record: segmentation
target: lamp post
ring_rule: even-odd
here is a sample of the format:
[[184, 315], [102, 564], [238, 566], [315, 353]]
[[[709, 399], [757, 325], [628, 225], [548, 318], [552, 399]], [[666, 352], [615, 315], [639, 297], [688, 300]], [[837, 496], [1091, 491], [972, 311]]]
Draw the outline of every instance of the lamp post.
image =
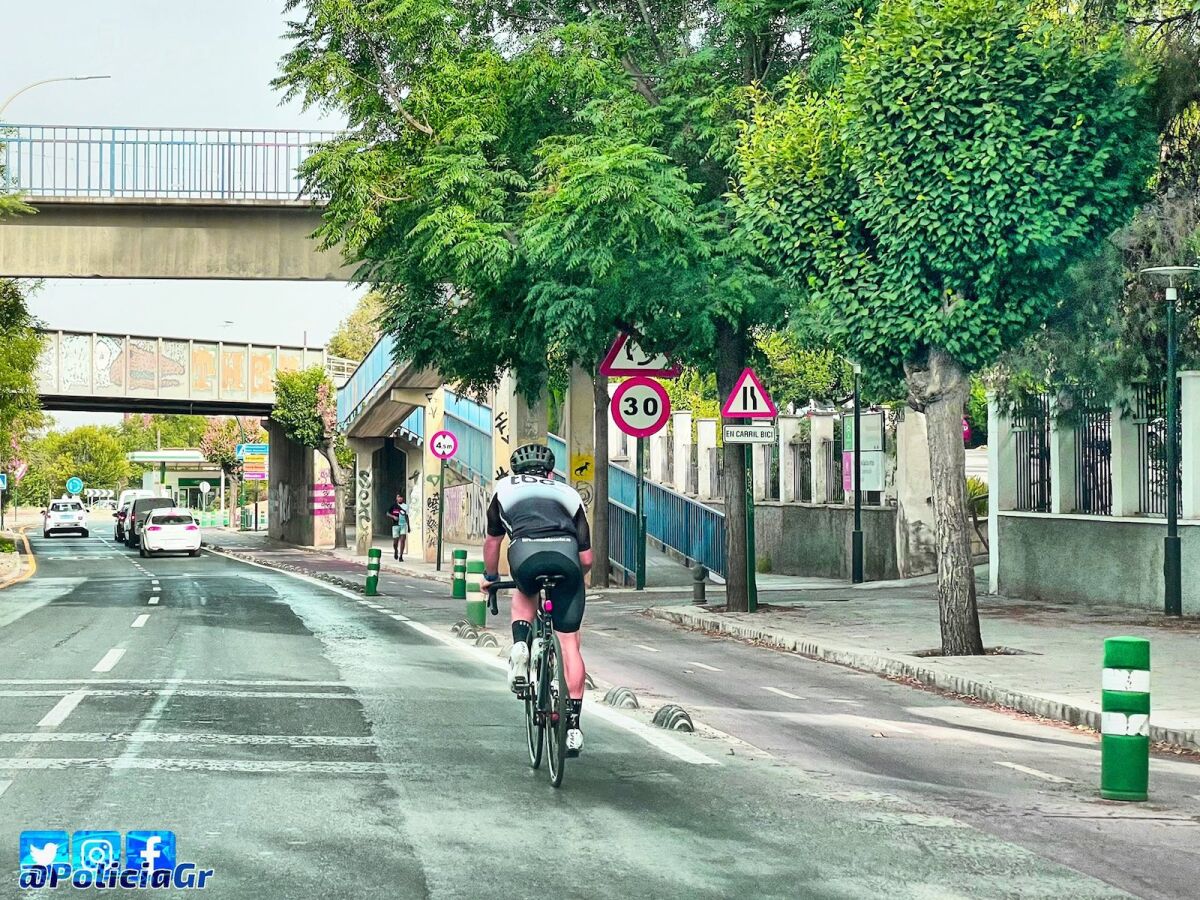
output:
[[12, 101], [25, 92], [35, 87], [51, 83], [110, 79], [112, 75], [104, 75], [66, 76], [45, 79], [33, 82], [22, 87], [11, 94], [0, 105], [0, 121], [2, 121], [3, 114]]
[[1138, 273], [1149, 280], [1161, 283], [1165, 281], [1167, 344], [1167, 414], [1166, 418], [1167, 436], [1167, 495], [1166, 500], [1167, 534], [1164, 540], [1164, 613], [1169, 616], [1182, 616], [1181, 565], [1181, 547], [1178, 532], [1178, 462], [1179, 458], [1178, 435], [1178, 394], [1176, 352], [1176, 305], [1178, 298], [1178, 284], [1200, 271], [1200, 266], [1165, 266], [1145, 268]]
[[854, 425], [853, 464], [854, 518], [852, 536], [852, 583], [859, 584], [864, 582], [864, 563], [862, 521], [861, 454], [861, 416], [860, 385], [861, 367], [859, 363], [853, 362], [853, 417]]

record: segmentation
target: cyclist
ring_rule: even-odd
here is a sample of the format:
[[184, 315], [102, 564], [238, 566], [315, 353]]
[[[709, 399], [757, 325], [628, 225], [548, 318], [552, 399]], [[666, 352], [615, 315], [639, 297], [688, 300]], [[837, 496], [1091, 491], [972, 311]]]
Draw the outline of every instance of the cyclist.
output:
[[530, 443], [516, 449], [509, 460], [512, 474], [499, 480], [487, 513], [487, 538], [484, 545], [485, 581], [498, 581], [500, 546], [505, 534], [511, 539], [508, 556], [512, 580], [517, 584], [512, 603], [512, 631], [514, 643], [509, 660], [509, 686], [515, 693], [528, 685], [532, 627], [539, 590], [537, 576], [553, 575], [562, 579], [549, 593], [554, 627], [560, 638], [570, 706], [566, 746], [569, 754], [576, 757], [583, 746], [580, 718], [585, 682], [585, 667], [580, 651], [580, 628], [585, 606], [584, 572], [593, 566], [589, 527], [580, 495], [570, 486], [551, 479], [556, 459], [548, 446]]

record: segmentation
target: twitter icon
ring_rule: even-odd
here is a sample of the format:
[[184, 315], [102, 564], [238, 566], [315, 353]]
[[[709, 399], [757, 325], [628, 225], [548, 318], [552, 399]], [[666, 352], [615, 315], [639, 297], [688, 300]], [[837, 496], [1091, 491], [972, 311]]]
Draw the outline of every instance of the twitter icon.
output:
[[19, 857], [21, 866], [47, 866], [70, 863], [70, 846], [68, 833], [63, 831], [37, 830], [37, 831], [22, 831], [19, 838]]

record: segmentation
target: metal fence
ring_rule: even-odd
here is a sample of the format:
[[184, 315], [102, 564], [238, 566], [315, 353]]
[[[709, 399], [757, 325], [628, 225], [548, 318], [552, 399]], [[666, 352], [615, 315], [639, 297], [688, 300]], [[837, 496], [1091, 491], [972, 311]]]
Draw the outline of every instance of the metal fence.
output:
[[[1156, 384], [1134, 385], [1134, 422], [1137, 433], [1139, 468], [1139, 511], [1146, 515], [1165, 516], [1167, 491], [1167, 420], [1166, 386], [1163, 381]], [[1182, 503], [1181, 467], [1177, 471], [1179, 488], [1177, 503]], [[1181, 416], [1177, 408], [1177, 440], [1181, 439]]]
[[1016, 459], [1016, 510], [1049, 512], [1051, 491], [1050, 444], [1050, 397], [1042, 394], [1035, 402], [1032, 408], [1012, 418], [1012, 422]]
[[[688, 562], [699, 561], [712, 571], [723, 576], [725, 572], [725, 520], [724, 513], [660, 485], [647, 481], [644, 486], [645, 510], [648, 535], [683, 556]], [[636, 475], [621, 467], [609, 465], [609, 488], [611, 501], [632, 510], [636, 508]]]
[[7, 189], [34, 197], [167, 198], [229, 200], [301, 200], [304, 190], [296, 169], [313, 153], [316, 145], [335, 136], [334, 131], [22, 125], [0, 125], [0, 146], [3, 150]]
[[608, 507], [608, 549], [611, 567], [622, 577], [623, 585], [635, 584], [636, 578], [637, 525], [636, 514], [634, 510], [610, 499]]
[[813, 502], [812, 488], [811, 445], [808, 441], [801, 443], [789, 445], [792, 461], [792, 495], [795, 501], [802, 502]]
[[1097, 404], [1091, 396], [1081, 398], [1079, 413], [1080, 417], [1075, 429], [1076, 459], [1076, 510], [1083, 513], [1102, 515], [1112, 515], [1111, 430], [1111, 410], [1107, 405]]
[[709, 496], [713, 499], [720, 499], [724, 497], [724, 484], [721, 454], [720, 449], [713, 447], [705, 449], [709, 459]]

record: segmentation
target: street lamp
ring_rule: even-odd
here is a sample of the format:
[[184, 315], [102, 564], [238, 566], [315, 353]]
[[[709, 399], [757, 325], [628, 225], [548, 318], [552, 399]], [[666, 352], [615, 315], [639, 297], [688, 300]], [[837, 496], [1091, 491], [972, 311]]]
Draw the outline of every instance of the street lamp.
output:
[[852, 583], [859, 584], [864, 582], [864, 571], [862, 517], [861, 462], [861, 415], [860, 386], [861, 364], [853, 362], [853, 410], [854, 432], [853, 459], [854, 513], [852, 539]]
[[1178, 532], [1178, 466], [1179, 452], [1177, 432], [1177, 405], [1178, 387], [1177, 382], [1175, 313], [1178, 296], [1177, 284], [1200, 271], [1200, 266], [1162, 266], [1142, 269], [1139, 274], [1151, 281], [1166, 282], [1167, 372], [1167, 461], [1167, 496], [1166, 500], [1167, 534], [1164, 540], [1164, 613], [1169, 616], [1182, 616], [1181, 567], [1181, 550]]
[[13, 100], [25, 92], [35, 87], [46, 84], [60, 82], [96, 80], [109, 79], [113, 76], [105, 75], [67, 76], [44, 79], [27, 84], [10, 95], [0, 104], [0, 120], [2, 120], [4, 112]]

